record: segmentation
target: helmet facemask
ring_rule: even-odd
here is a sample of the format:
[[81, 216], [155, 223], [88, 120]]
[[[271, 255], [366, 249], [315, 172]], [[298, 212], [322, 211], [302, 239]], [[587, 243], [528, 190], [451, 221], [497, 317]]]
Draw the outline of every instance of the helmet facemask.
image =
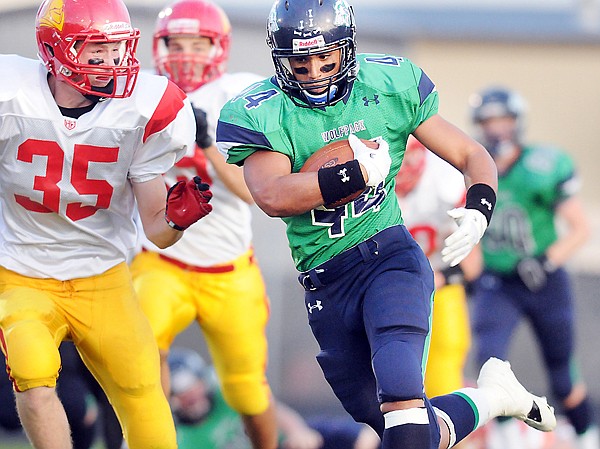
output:
[[[139, 72], [139, 63], [134, 57], [138, 41], [136, 36], [121, 40], [107, 40], [106, 36], [92, 35], [79, 36], [75, 35], [67, 47], [65, 54], [67, 58], [66, 63], [56, 66], [56, 75], [63, 81], [71, 85], [85, 95], [91, 95], [99, 97], [116, 98], [128, 97], [131, 93]], [[108, 64], [101, 58], [81, 58], [91, 44], [105, 44], [118, 46], [118, 56], [111, 62], [115, 65]], [[108, 79], [106, 85], [102, 82], [104, 78]]]
[[[228, 52], [227, 50], [228, 42], [224, 42], [220, 39], [210, 39], [211, 43], [211, 47], [209, 53], [181, 52], [177, 52], [169, 50], [169, 37], [157, 39], [155, 53], [155, 59], [154, 63], [158, 73], [166, 76], [177, 85], [185, 92], [191, 92], [211, 81], [218, 78], [223, 74]], [[207, 36], [184, 35], [176, 37], [187, 37], [191, 38]]]
[[[282, 89], [291, 96], [297, 105], [307, 107], [319, 107], [333, 105], [341, 99], [347, 91], [348, 83], [356, 78], [356, 62], [354, 44], [351, 39], [345, 39], [325, 47], [293, 52], [277, 49], [271, 50], [277, 78]], [[290, 63], [290, 58], [302, 56], [310, 56], [333, 52], [340, 50], [340, 63], [333, 74], [316, 80], [301, 81], [297, 80]], [[301, 99], [302, 103], [296, 102], [295, 99]]]

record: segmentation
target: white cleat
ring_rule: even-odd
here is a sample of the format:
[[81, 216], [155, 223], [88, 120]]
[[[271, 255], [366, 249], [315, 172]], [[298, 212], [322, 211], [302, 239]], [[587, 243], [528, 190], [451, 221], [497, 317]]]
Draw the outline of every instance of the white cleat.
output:
[[492, 417], [501, 416], [509, 416], [519, 419], [535, 429], [546, 432], [551, 431], [556, 427], [556, 419], [554, 413], [554, 408], [548, 405], [546, 398], [536, 396], [526, 390], [520, 383], [515, 376], [508, 361], [504, 361], [491, 357], [482, 367], [477, 382], [478, 387], [490, 393], [490, 405]]

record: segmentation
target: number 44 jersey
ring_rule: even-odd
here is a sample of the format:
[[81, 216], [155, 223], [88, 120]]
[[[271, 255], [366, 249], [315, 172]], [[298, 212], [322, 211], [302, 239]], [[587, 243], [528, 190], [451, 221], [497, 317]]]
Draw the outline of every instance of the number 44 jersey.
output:
[[136, 244], [136, 229], [133, 219], [135, 204], [132, 184], [148, 181], [162, 174], [194, 147], [195, 125], [192, 111], [185, 94], [164, 77], [140, 73], [133, 95], [124, 99], [109, 99], [100, 102], [77, 119], [63, 116], [49, 88], [47, 70], [40, 62], [13, 55], [0, 55], [0, 230], [0, 266], [27, 276], [64, 280], [97, 275], [126, 260]]

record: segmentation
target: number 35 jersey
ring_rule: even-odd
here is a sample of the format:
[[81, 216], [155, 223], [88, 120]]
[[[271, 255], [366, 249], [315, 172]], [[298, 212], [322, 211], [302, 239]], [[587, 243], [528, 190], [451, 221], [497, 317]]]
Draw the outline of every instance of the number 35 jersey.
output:
[[65, 280], [96, 275], [128, 259], [136, 243], [136, 227], [133, 220], [135, 201], [132, 184], [148, 181], [163, 174], [194, 145], [195, 124], [190, 104], [183, 92], [165, 78], [141, 73], [132, 96], [124, 99], [110, 99], [97, 103], [92, 110], [75, 119], [63, 116], [54, 100], [47, 81], [48, 72], [40, 62], [13, 55], [0, 55], [0, 230], [0, 266], [27, 276]]

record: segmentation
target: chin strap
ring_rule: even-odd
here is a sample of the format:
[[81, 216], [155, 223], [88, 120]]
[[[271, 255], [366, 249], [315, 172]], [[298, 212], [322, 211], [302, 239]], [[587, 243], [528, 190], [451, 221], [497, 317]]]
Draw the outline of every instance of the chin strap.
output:
[[[93, 91], [105, 94], [110, 94], [113, 92], [114, 80], [110, 80], [110, 81], [107, 85], [103, 87], [99, 87], [93, 86], [91, 88]], [[96, 103], [103, 101], [105, 101], [108, 97], [101, 96], [92, 94], [84, 94], [84, 97], [93, 102]]]
[[322, 94], [314, 95], [305, 90], [303, 90], [304, 95], [311, 104], [315, 105], [319, 105], [324, 104], [334, 99], [338, 89], [337, 85], [333, 84], [327, 91]]

